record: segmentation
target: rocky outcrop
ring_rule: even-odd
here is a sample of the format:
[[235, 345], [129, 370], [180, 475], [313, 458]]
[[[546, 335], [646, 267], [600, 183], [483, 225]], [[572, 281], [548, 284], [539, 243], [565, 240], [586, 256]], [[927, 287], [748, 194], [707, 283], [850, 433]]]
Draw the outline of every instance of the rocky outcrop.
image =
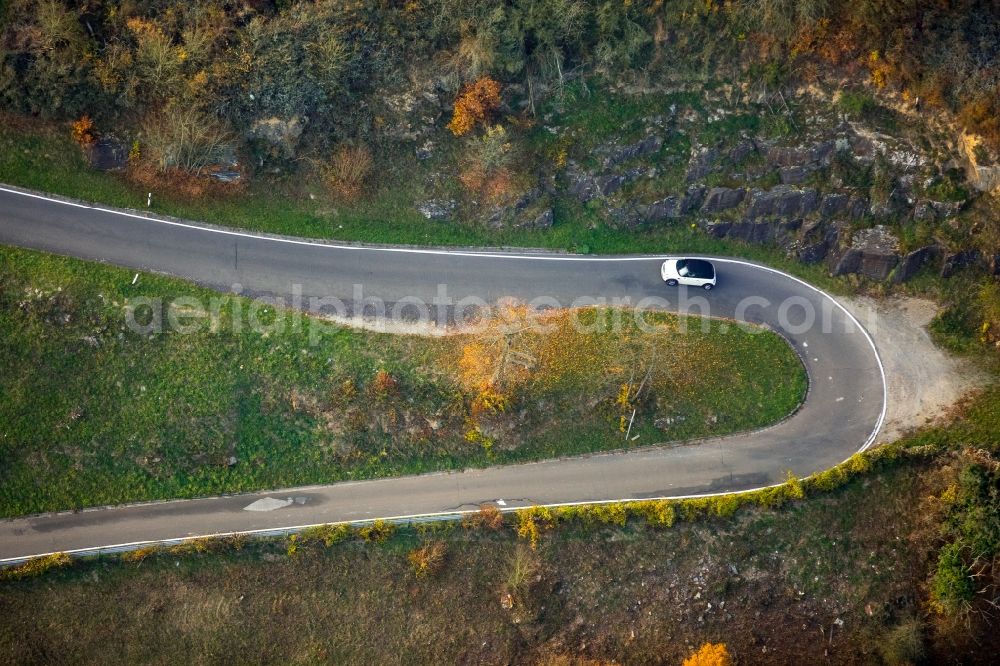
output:
[[710, 174], [714, 169], [715, 164], [719, 156], [718, 150], [710, 147], [692, 147], [686, 174], [686, 180], [690, 183], [701, 179]]
[[653, 154], [660, 151], [664, 142], [662, 137], [656, 134], [652, 134], [637, 142], [626, 146], [612, 149], [611, 153], [605, 157], [602, 163], [604, 169], [610, 169], [637, 158]]
[[552, 208], [546, 208], [541, 213], [534, 217], [528, 226], [534, 229], [547, 229], [552, 227], [554, 223], [554, 212]]
[[810, 174], [818, 168], [818, 166], [804, 165], [797, 165], [793, 166], [781, 167], [778, 170], [779, 181], [783, 184], [790, 185], [800, 184], [806, 181]]
[[702, 206], [702, 211], [706, 213], [716, 213], [736, 207], [740, 205], [744, 199], [746, 192], [743, 188], [736, 188], [714, 187], [707, 191], [704, 202]]
[[383, 123], [381, 131], [388, 137], [400, 141], [417, 141], [425, 138], [433, 132], [444, 112], [446, 92], [443, 83], [437, 79], [427, 78], [395, 94], [387, 95], [381, 98], [378, 113]]
[[941, 277], [946, 278], [950, 277], [958, 270], [975, 264], [979, 262], [982, 256], [979, 250], [973, 249], [966, 249], [953, 253], [945, 254], [940, 273]]
[[819, 204], [817, 192], [813, 189], [796, 189], [789, 186], [780, 185], [768, 190], [762, 190], [756, 189], [751, 192], [750, 204], [746, 216], [751, 219], [763, 217], [777, 217], [786, 218], [803, 217], [815, 211]]
[[853, 235], [851, 245], [835, 264], [832, 274], [839, 275], [855, 273], [881, 282], [888, 277], [899, 262], [899, 241], [884, 225], [878, 225], [872, 228], [860, 230]]
[[904, 255], [893, 273], [893, 282], [897, 283], [901, 283], [911, 280], [923, 268], [928, 264], [941, 257], [943, 253], [942, 248], [936, 245], [928, 245], [912, 251]]
[[123, 169], [127, 166], [129, 149], [123, 142], [111, 136], [103, 136], [93, 143], [87, 146], [86, 153], [89, 165], [94, 169], [101, 171], [115, 171]]
[[637, 167], [621, 173], [607, 173], [595, 174], [569, 169], [566, 174], [567, 182], [567, 192], [581, 203], [585, 203], [595, 198], [610, 196], [627, 184], [641, 177], [647, 170], [642, 167]]
[[960, 201], [954, 202], [945, 202], [929, 200], [921, 200], [916, 203], [913, 210], [913, 218], [918, 221], [936, 222], [950, 218], [960, 211], [964, 203]]
[[728, 158], [732, 164], [738, 164], [757, 151], [757, 146], [750, 138], [743, 138], [729, 151]]
[[260, 119], [254, 122], [247, 134], [247, 138], [258, 141], [268, 146], [276, 157], [291, 158], [295, 156], [299, 140], [307, 123], [307, 119], [299, 116], [293, 116], [287, 119], [275, 117]]
[[437, 199], [433, 199], [417, 203], [417, 209], [426, 219], [443, 221], [451, 219], [452, 216], [457, 207], [457, 202], [453, 200]]
[[784, 244], [789, 240], [790, 236], [801, 224], [800, 220], [783, 221], [779, 220], [765, 220], [761, 221], [747, 219], [735, 222], [711, 222], [706, 225], [706, 230], [714, 236], [719, 237], [724, 237], [750, 243], [765, 244]]
[[810, 146], [773, 146], [768, 149], [766, 155], [769, 162], [776, 167], [807, 167], [818, 168], [818, 166], [828, 164], [835, 150], [835, 141], [829, 140]]
[[648, 204], [636, 206], [636, 210], [646, 222], [655, 222], [667, 219], [678, 218], [698, 210], [705, 199], [706, 188], [698, 186], [692, 186], [681, 196], [670, 196]]
[[552, 185], [546, 178], [540, 177], [537, 185], [525, 191], [521, 195], [505, 204], [497, 205], [488, 210], [484, 218], [487, 225], [494, 229], [498, 229], [508, 225], [518, 228], [547, 228], [552, 226], [554, 222], [554, 215], [549, 197], [552, 191]]
[[832, 250], [838, 246], [841, 225], [829, 223], [823, 220], [817, 220], [802, 229], [801, 237], [794, 248], [793, 254], [804, 263], [816, 263], [826, 259]]

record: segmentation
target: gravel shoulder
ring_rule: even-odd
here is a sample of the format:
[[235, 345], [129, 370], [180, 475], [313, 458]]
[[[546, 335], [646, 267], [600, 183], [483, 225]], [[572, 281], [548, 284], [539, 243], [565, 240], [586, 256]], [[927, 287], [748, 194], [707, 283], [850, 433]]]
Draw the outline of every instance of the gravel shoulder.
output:
[[985, 373], [968, 360], [957, 357], [935, 346], [926, 327], [938, 312], [938, 306], [932, 301], [918, 298], [902, 297], [878, 300], [866, 297], [838, 299], [851, 311], [873, 336], [885, 367], [888, 386], [888, 412], [879, 441], [892, 442], [911, 431], [939, 420], [964, 396], [987, 383], [988, 379]]

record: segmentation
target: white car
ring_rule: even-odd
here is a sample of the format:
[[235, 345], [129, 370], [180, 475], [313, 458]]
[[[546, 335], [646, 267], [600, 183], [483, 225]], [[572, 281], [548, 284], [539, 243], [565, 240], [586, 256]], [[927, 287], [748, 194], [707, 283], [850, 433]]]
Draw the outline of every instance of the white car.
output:
[[661, 276], [665, 283], [670, 286], [683, 285], [699, 287], [709, 291], [716, 286], [716, 273], [713, 265], [706, 260], [691, 258], [683, 258], [681, 259], [668, 259], [661, 265]]

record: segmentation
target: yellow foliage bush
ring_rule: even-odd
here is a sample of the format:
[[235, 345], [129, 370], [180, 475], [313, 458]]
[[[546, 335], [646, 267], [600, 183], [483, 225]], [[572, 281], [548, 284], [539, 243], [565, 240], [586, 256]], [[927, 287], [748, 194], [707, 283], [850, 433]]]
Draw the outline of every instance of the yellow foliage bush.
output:
[[88, 115], [84, 115], [72, 124], [72, 138], [82, 147], [86, 147], [92, 144], [96, 141], [96, 131], [95, 126], [92, 120]]
[[155, 546], [150, 546], [124, 552], [120, 556], [121, 561], [127, 563], [132, 563], [137, 564], [143, 561], [150, 556], [160, 551], [159, 548]]
[[72, 561], [68, 554], [60, 552], [34, 558], [16, 566], [0, 569], [0, 581], [12, 581], [40, 575], [53, 569], [68, 566]]
[[534, 506], [516, 511], [516, 515], [518, 522], [517, 535], [521, 538], [528, 540], [532, 549], [536, 549], [542, 531], [554, 527], [556, 518], [550, 508]]
[[477, 123], [486, 122], [493, 114], [500, 105], [500, 84], [487, 75], [464, 87], [455, 101], [452, 119], [447, 127], [457, 136], [463, 136], [472, 130]]
[[324, 546], [328, 547], [348, 539], [352, 532], [351, 527], [347, 524], [328, 524], [307, 528], [300, 533], [301, 541], [306, 542], [321, 542]]
[[186, 540], [172, 546], [168, 549], [168, 553], [180, 555], [210, 552], [212, 545], [212, 540], [208, 538], [195, 538]]
[[382, 520], [374, 520], [371, 524], [358, 528], [358, 535], [363, 541], [382, 544], [389, 539], [395, 532], [396, 526], [389, 522]]
[[647, 500], [630, 504], [629, 508], [632, 513], [645, 519], [648, 524], [661, 527], [668, 527], [672, 526], [675, 520], [675, 509], [673, 504], [667, 500]]
[[705, 643], [694, 653], [683, 662], [683, 666], [731, 666], [732, 659], [725, 645], [721, 643], [715, 644], [709, 643]]

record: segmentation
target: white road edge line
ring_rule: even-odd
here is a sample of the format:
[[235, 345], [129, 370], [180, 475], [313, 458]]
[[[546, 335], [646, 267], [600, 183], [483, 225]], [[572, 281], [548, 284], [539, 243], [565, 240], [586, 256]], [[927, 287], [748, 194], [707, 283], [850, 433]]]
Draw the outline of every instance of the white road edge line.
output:
[[[273, 242], [346, 250], [395, 252], [402, 253], [531, 260], [612, 262], [657, 260], [670, 255], [633, 257], [582, 257], [455, 251], [414, 248], [386, 248], [352, 245], [342, 245], [293, 239], [208, 227], [79, 203], [1, 186], [0, 191], [59, 204], [195, 230]], [[201, 538], [221, 538], [238, 535], [278, 535], [295, 533], [309, 528], [330, 524], [365, 524], [377, 519], [366, 519], [234, 532], [217, 533], [85, 548], [0, 559], [0, 565], [13, 565], [32, 559], [62, 552], [77, 557], [132, 550], [145, 546], [174, 544]], [[884, 366], [872, 336], [849, 310], [829, 294], [803, 280], [783, 271], [744, 260], [716, 257], [707, 257], [714, 261], [750, 266], [788, 278], [812, 290], [828, 299], [842, 311], [864, 335], [874, 354], [882, 382], [882, 408], [875, 426], [865, 443], [858, 449], [857, 454], [870, 448], [879, 434], [887, 414], [888, 390]], [[557, 503], [540, 505], [551, 508], [576, 505], [587, 505], [656, 500], [680, 500], [754, 492], [783, 485], [774, 484], [755, 488], [734, 491], [688, 495]], [[446, 519], [476, 512], [471, 509], [448, 512], [438, 512], [387, 517], [380, 519], [392, 522], [406, 522], [422, 519]], [[515, 507], [500, 508], [504, 512], [517, 511]]]

